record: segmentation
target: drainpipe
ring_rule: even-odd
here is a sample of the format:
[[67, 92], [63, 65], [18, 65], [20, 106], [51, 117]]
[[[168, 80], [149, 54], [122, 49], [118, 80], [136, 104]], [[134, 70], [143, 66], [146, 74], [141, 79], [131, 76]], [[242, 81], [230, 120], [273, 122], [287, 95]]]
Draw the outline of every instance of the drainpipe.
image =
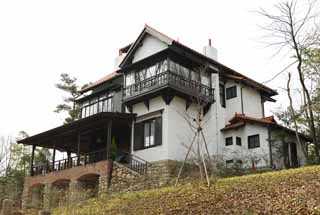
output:
[[268, 127], [268, 141], [269, 149], [270, 163], [270, 167], [273, 168], [273, 161], [272, 150], [271, 135], [271, 128], [269, 124]]
[[241, 113], [244, 114], [244, 110], [243, 101], [243, 88], [245, 87], [241, 86], [240, 88], [241, 100]]

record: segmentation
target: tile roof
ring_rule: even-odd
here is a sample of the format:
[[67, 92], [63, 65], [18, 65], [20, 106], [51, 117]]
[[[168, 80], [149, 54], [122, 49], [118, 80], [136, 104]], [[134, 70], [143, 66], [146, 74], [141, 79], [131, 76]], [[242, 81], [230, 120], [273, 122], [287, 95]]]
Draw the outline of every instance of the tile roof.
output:
[[[221, 129], [221, 131], [225, 131], [238, 128], [244, 126], [245, 126], [245, 122], [250, 122], [259, 123], [263, 125], [278, 129], [282, 129], [287, 132], [289, 132], [293, 134], [295, 134], [295, 131], [282, 125], [278, 124], [274, 118], [274, 116], [270, 116], [261, 118], [258, 118], [247, 116], [243, 114], [237, 114], [237, 113], [229, 120], [230, 124], [226, 125], [225, 127]], [[299, 136], [304, 139], [310, 142], [312, 142], [312, 138], [309, 136], [299, 132]]]
[[95, 82], [91, 84], [85, 88], [81, 90], [81, 93], [83, 93], [92, 89], [98, 86], [119, 76], [123, 74], [117, 73], [116, 71], [114, 72], [113, 72], [107, 75]]
[[231, 124], [239, 121], [248, 121], [261, 123], [268, 124], [274, 124], [276, 125], [277, 123], [274, 118], [274, 116], [272, 116], [261, 118], [250, 117], [245, 115], [246, 114], [238, 114], [236, 113], [229, 121]]

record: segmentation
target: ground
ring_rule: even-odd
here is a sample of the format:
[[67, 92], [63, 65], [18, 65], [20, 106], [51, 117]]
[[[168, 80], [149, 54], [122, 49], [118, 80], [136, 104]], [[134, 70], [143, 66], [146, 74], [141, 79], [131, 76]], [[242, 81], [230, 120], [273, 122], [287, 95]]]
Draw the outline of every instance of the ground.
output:
[[252, 214], [320, 214], [320, 166], [313, 166], [296, 169], [286, 170], [236, 177], [220, 179], [216, 180], [215, 184], [208, 189], [204, 183], [197, 183], [140, 192], [135, 192], [115, 195], [106, 199], [92, 199], [80, 204], [73, 205], [63, 208], [59, 208], [53, 211], [53, 215], [89, 215], [93, 214], [97, 215], [108, 214], [168, 214], [172, 215], [191, 214]]

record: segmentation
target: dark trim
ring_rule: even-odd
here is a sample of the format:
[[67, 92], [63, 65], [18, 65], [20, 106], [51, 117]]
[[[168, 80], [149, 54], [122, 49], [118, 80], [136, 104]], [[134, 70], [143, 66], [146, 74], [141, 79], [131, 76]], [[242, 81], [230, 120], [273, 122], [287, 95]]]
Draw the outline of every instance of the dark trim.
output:
[[144, 105], [145, 105], [149, 112], [149, 99], [147, 98], [143, 100]]
[[162, 99], [163, 99], [166, 105], [170, 105], [170, 104], [174, 97], [173, 93], [168, 92], [168, 93], [162, 95]]
[[[154, 115], [155, 114], [160, 113], [162, 116], [164, 109], [160, 109], [155, 111], [154, 111], [141, 115], [136, 117], [135, 121], [141, 121], [139, 120], [143, 121], [143, 118]], [[157, 118], [155, 117], [152, 117], [149, 119], [153, 118]]]
[[187, 99], [185, 100], [186, 104], [186, 111], [187, 111], [192, 103], [191, 99]]

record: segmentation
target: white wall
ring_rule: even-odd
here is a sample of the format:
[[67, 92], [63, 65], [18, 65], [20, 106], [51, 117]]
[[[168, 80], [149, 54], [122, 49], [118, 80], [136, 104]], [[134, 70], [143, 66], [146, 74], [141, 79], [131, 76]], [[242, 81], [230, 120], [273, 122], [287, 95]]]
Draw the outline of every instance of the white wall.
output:
[[[229, 137], [233, 137], [233, 146], [225, 146], [225, 139], [223, 143], [222, 157], [226, 160], [233, 159], [237, 159], [241, 160], [246, 167], [250, 168], [252, 165], [252, 159], [256, 160], [256, 167], [270, 167], [270, 155], [268, 137], [268, 128], [257, 124], [253, 124], [247, 123], [244, 127], [224, 132], [223, 133], [224, 138]], [[254, 135], [259, 134], [260, 142], [260, 147], [256, 148], [248, 149], [248, 136]], [[236, 145], [236, 136], [241, 137], [242, 146]]]
[[263, 111], [261, 97], [261, 93], [256, 90], [252, 88], [245, 86], [244, 86], [242, 90], [243, 95], [243, 110], [245, 115], [253, 117], [260, 118], [264, 117], [263, 115]]
[[163, 50], [167, 48], [168, 47], [167, 44], [166, 44], [159, 40], [147, 34], [141, 44], [142, 44], [142, 46], [138, 48], [134, 54], [134, 57], [132, 62], [134, 63], [145, 58]]

